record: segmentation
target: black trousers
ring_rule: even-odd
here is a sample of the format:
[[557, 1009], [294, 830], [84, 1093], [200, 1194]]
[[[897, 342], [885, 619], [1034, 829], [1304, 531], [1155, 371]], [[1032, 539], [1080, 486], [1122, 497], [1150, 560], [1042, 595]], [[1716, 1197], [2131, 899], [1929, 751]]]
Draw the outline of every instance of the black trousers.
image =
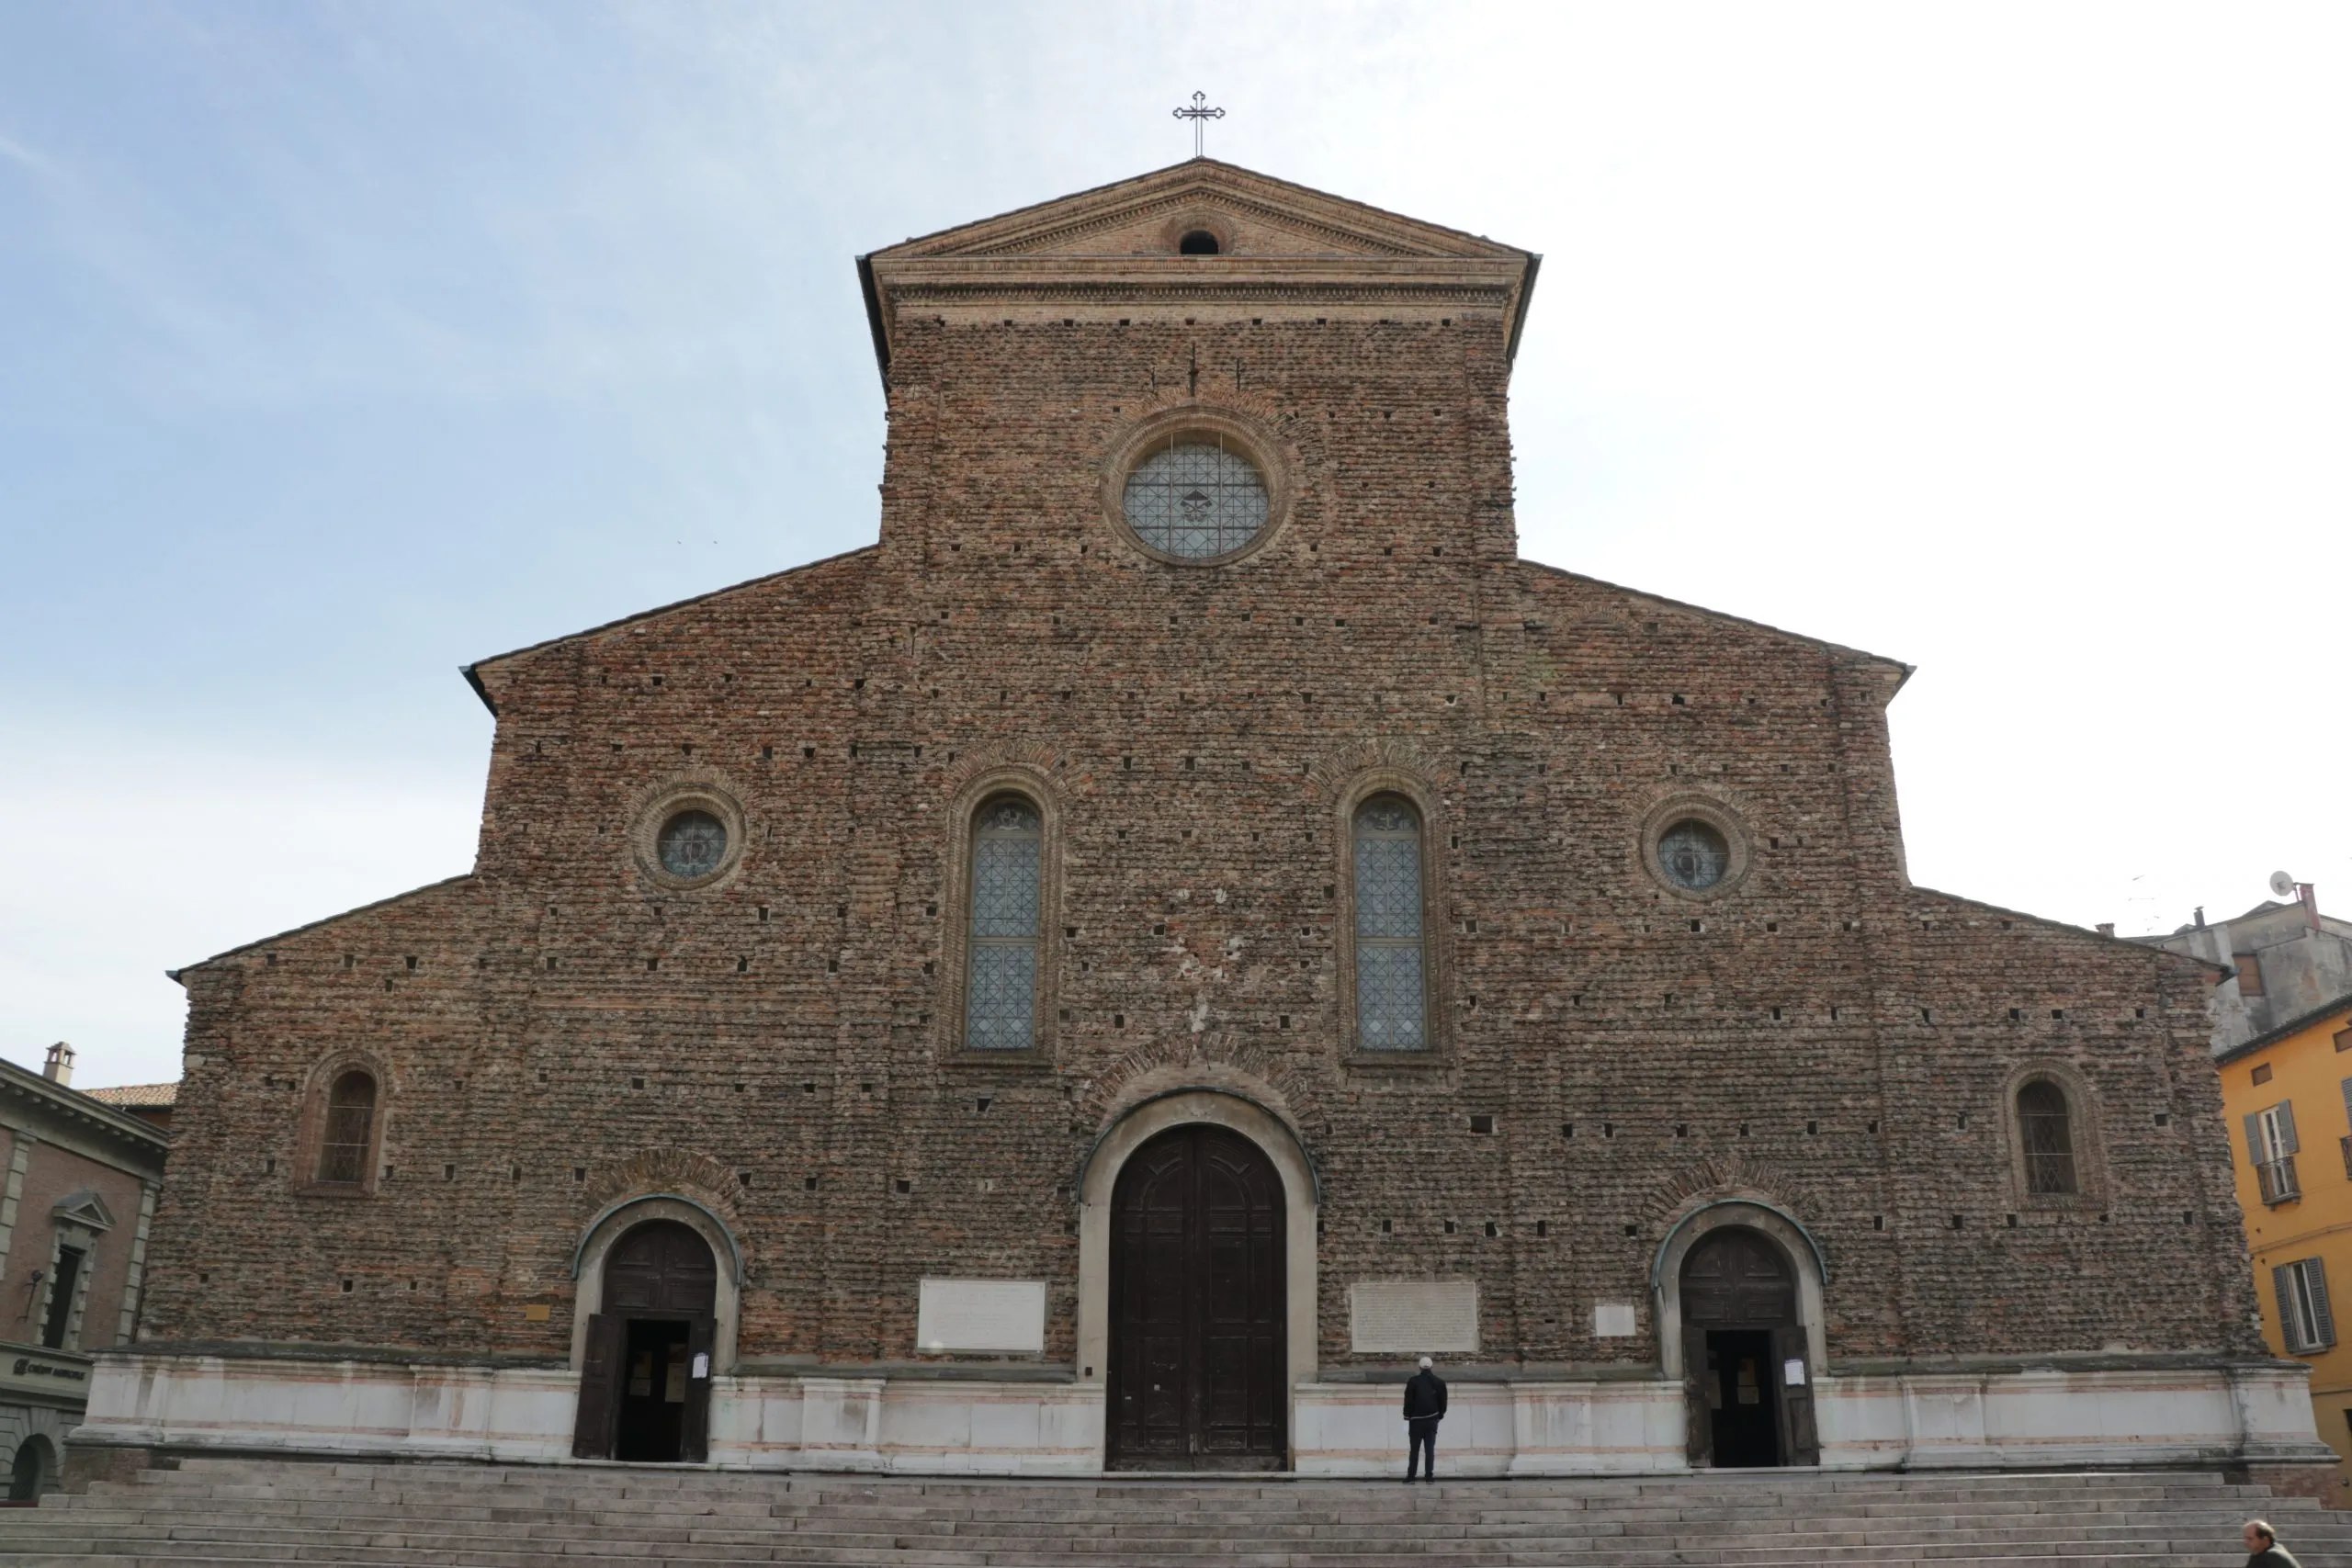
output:
[[1437, 1417], [1413, 1418], [1408, 1421], [1409, 1439], [1408, 1481], [1412, 1480], [1418, 1471], [1423, 1471], [1430, 1481], [1434, 1479], [1435, 1442], [1441, 1418]]

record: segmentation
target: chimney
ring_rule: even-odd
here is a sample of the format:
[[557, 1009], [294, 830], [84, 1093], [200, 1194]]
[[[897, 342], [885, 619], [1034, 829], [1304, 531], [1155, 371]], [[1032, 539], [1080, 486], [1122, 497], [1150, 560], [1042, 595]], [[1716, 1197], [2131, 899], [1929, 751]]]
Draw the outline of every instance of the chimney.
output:
[[2194, 927], [2199, 930], [2205, 929], [2206, 923], [2203, 907], [2196, 907], [2194, 917]]
[[2310, 884], [2297, 884], [2298, 897], [2304, 908], [2307, 927], [2315, 932], [2323, 929], [2317, 907], [2314, 886]]
[[2098, 934], [2105, 937], [2113, 938], [2116, 933], [2116, 927], [2114, 922], [2104, 922], [2097, 925], [2096, 929]]
[[44, 1077], [57, 1083], [62, 1087], [71, 1087], [74, 1052], [69, 1043], [61, 1041], [52, 1044], [48, 1051], [43, 1071]]

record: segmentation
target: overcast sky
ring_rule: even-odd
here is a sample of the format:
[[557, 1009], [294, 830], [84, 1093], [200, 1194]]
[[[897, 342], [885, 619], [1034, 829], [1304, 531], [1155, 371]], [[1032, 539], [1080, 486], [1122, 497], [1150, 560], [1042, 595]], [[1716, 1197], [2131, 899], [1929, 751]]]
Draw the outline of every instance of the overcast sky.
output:
[[165, 968], [469, 868], [491, 729], [460, 663], [872, 540], [883, 411], [853, 265], [858, 252], [1180, 161], [1192, 143], [1169, 111], [1198, 87], [1229, 111], [1208, 133], [1216, 156], [1544, 254], [1514, 382], [1521, 546], [1529, 557], [1900, 658], [1920, 668], [1893, 711], [1912, 874], [1924, 885], [2131, 934], [2245, 908], [2282, 867], [2352, 914], [2352, 736], [2342, 633], [2352, 550], [2352, 6], [1759, 6], [1025, 3], [76, 4], [13, 0], [0, 9], [0, 1053], [27, 1064], [70, 1039], [85, 1085], [175, 1077], [184, 1000]]

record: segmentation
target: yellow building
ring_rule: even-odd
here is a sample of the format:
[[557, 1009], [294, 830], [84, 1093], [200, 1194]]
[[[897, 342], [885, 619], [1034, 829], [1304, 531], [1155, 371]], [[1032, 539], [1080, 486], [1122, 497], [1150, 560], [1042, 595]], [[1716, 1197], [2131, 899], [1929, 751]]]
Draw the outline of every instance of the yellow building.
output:
[[2273, 1351], [2311, 1365], [2310, 1389], [2317, 1432], [2342, 1458], [2334, 1506], [2352, 1503], [2352, 1322], [2341, 1340], [2331, 1304], [2331, 1287], [2346, 1292], [2347, 1312], [2352, 1312], [2352, 995], [2346, 995], [2224, 1051], [2217, 1059], [2229, 1122], [2234, 1130], [2234, 1175], [2253, 1254], [2264, 1336]]

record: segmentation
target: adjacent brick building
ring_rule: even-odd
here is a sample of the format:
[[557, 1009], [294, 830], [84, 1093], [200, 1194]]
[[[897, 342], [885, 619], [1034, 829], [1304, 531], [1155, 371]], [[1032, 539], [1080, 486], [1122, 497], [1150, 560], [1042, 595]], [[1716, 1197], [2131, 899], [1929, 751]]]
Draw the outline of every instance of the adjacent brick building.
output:
[[1515, 538], [1507, 383], [1538, 265], [1531, 254], [1200, 160], [876, 253], [860, 263], [890, 416], [876, 545], [472, 666], [498, 727], [473, 872], [198, 964], [145, 1343], [107, 1364], [89, 1442], [987, 1470], [1238, 1464], [1363, 1472], [1397, 1457], [1394, 1377], [1415, 1350], [1443, 1352], [1456, 1382], [1445, 1458], [1456, 1471], [1677, 1470], [1688, 1463], [2030, 1463], [2314, 1457], [2301, 1374], [2262, 1349], [2207, 1041], [2207, 965], [1913, 886], [1905, 874], [1884, 715], [1908, 671], [1897, 662], [1521, 559]]
[[141, 1303], [150, 1227], [169, 1144], [162, 1131], [105, 1102], [102, 1094], [73, 1089], [74, 1050], [58, 1042], [39, 1074], [0, 1059], [0, 1463], [7, 1466], [9, 1498], [27, 1502], [55, 1484], [67, 1436], [80, 1421], [89, 1391], [93, 1351], [130, 1343]]

